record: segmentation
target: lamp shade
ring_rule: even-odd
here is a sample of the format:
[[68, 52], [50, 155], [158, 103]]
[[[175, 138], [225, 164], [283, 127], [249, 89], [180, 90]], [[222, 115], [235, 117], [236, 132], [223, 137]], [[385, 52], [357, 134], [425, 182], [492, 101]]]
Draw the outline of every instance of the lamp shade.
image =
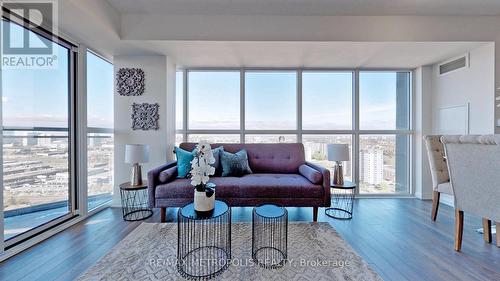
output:
[[327, 147], [328, 160], [331, 161], [348, 161], [349, 159], [349, 149], [348, 144], [328, 144]]
[[125, 148], [125, 162], [133, 164], [138, 163], [145, 163], [149, 162], [149, 145], [137, 144], [127, 144]]

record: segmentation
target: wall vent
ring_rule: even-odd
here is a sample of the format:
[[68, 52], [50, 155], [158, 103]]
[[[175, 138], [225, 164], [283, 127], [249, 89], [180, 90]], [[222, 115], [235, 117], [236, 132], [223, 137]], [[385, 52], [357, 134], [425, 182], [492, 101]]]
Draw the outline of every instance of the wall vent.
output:
[[469, 55], [467, 54], [462, 56], [461, 56], [445, 62], [439, 65], [439, 74], [442, 75], [446, 74], [453, 71], [463, 68], [468, 68], [469, 66]]

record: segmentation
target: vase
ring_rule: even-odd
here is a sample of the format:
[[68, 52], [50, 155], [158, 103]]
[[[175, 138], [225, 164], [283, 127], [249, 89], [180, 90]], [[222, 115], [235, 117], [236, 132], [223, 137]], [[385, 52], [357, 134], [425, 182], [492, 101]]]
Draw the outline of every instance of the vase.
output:
[[212, 211], [215, 207], [215, 190], [213, 193], [210, 197], [207, 196], [207, 192], [205, 191], [198, 191], [194, 188], [194, 207], [195, 211], [203, 213]]

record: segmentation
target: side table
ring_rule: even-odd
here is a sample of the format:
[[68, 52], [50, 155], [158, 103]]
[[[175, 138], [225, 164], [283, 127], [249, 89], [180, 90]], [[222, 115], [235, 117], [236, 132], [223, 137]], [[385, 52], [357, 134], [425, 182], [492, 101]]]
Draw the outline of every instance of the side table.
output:
[[337, 219], [346, 220], [352, 219], [353, 211], [353, 202], [355, 198], [355, 194], [356, 184], [352, 182], [348, 181], [344, 181], [343, 185], [332, 184], [331, 189], [332, 207], [326, 209], [325, 214], [330, 217]]
[[153, 215], [153, 211], [148, 207], [148, 203], [147, 182], [145, 181], [140, 185], [133, 185], [129, 182], [124, 183], [120, 184], [120, 191], [122, 206], [122, 213], [124, 221], [137, 221], [147, 219]]
[[283, 266], [287, 260], [288, 220], [288, 213], [285, 208], [272, 204], [264, 204], [254, 208], [252, 218], [252, 260], [264, 268], [275, 269]]
[[215, 200], [215, 206], [214, 210], [207, 213], [199, 213], [194, 210], [194, 203], [190, 203], [179, 209], [178, 214], [178, 232], [177, 267], [179, 274], [188, 279], [203, 280], [213, 278], [226, 270], [229, 266], [231, 258], [231, 208], [224, 202], [219, 200]]

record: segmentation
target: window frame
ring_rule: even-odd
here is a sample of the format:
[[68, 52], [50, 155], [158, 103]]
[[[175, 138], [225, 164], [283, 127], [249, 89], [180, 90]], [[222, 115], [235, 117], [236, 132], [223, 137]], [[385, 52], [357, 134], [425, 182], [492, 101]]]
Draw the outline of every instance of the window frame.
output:
[[[302, 143], [302, 135], [351, 135], [352, 145], [351, 165], [353, 181], [359, 184], [360, 175], [359, 172], [359, 152], [360, 154], [359, 139], [361, 135], [403, 135], [408, 136], [407, 155], [407, 190], [405, 193], [360, 193], [360, 188], [356, 188], [356, 194], [362, 197], [409, 197], [414, 195], [413, 178], [413, 170], [412, 161], [413, 157], [414, 127], [413, 121], [414, 105], [413, 99], [414, 95], [414, 87], [413, 82], [414, 70], [405, 68], [254, 68], [210, 68], [197, 67], [195, 68], [185, 68], [177, 70], [183, 72], [183, 129], [176, 128], [176, 134], [182, 134], [184, 143], [188, 140], [188, 135], [193, 134], [240, 134], [240, 143], [245, 143], [245, 135], [262, 135], [291, 134], [297, 136], [297, 142]], [[240, 71], [240, 130], [192, 130], [188, 129], [187, 124], [189, 116], [188, 109], [188, 98], [189, 92], [188, 85], [189, 71]], [[295, 72], [297, 79], [296, 93], [297, 103], [296, 113], [297, 119], [297, 130], [246, 130], [245, 125], [245, 72], [258, 72], [260, 71], [265, 72], [277, 72], [281, 71], [286, 72]], [[302, 82], [303, 72], [352, 72], [352, 83], [351, 122], [352, 128], [349, 130], [304, 130], [302, 127]], [[408, 129], [383, 130], [360, 130], [360, 116], [359, 107], [360, 95], [359, 82], [360, 72], [403, 72], [408, 73], [409, 96], [408, 99]]]

